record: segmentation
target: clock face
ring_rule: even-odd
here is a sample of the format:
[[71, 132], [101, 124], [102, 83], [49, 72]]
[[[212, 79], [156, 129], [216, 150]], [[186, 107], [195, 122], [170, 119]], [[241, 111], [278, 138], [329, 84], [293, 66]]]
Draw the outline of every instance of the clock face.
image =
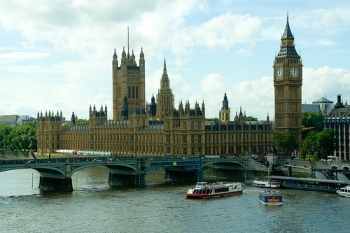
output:
[[296, 67], [292, 67], [290, 71], [290, 74], [292, 78], [297, 78], [299, 74], [298, 73], [298, 69]]
[[283, 72], [283, 70], [280, 66], [278, 69], [277, 67], [276, 74], [277, 78], [282, 78]]

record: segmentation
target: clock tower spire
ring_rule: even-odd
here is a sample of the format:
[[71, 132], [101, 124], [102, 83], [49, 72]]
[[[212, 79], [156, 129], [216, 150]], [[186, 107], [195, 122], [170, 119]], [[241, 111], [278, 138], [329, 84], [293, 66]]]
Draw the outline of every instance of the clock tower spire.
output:
[[289, 17], [287, 14], [287, 20], [284, 32], [281, 38], [281, 43], [280, 50], [274, 61], [274, 83], [275, 105], [275, 133], [284, 133], [288, 132], [294, 135], [298, 148], [294, 149], [300, 149], [301, 145], [302, 114], [302, 61], [295, 49], [294, 38], [289, 25]]

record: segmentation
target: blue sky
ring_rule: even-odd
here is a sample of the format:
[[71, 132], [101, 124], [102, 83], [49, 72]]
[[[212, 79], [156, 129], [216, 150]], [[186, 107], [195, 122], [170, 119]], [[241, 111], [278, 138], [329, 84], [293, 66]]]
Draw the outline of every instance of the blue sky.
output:
[[198, 0], [174, 1], [151, 0], [145, 1], [124, 1], [114, 0], [94, 1], [72, 0], [49, 1], [43, 0], [29, 1], [14, 0], [0, 2], [0, 83], [0, 115], [14, 114], [35, 116], [40, 111], [62, 111], [63, 115], [69, 119], [73, 111], [82, 119], [88, 119], [89, 105], [98, 107], [107, 105], [109, 111], [108, 118], [112, 119], [112, 91], [111, 62], [114, 49], [116, 49], [119, 61], [124, 45], [127, 49], [127, 26], [130, 34], [130, 53], [133, 48], [137, 62], [142, 47], [145, 55], [146, 65], [146, 99], [149, 103], [152, 96], [157, 94], [160, 83], [164, 59], [166, 59], [168, 73], [177, 108], [180, 101], [189, 101], [193, 108], [195, 101], [206, 104], [206, 117], [218, 117], [224, 94], [227, 93], [232, 120], [241, 106], [246, 115], [265, 120], [268, 113], [274, 120], [273, 60], [280, 47], [280, 39], [285, 28], [287, 11], [297, 51], [301, 55], [303, 63], [303, 103], [309, 103], [323, 97], [336, 102], [337, 94], [341, 94], [344, 103], [350, 100], [350, 1], [307, 1], [261, 0], [251, 1], [237, 0], [203, 1]]

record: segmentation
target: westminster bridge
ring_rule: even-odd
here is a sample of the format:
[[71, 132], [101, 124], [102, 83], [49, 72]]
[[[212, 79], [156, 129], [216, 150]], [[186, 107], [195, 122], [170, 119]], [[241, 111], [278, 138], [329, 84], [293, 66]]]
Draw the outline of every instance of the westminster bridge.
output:
[[210, 170], [216, 172], [220, 171], [228, 173], [236, 172], [244, 180], [247, 171], [258, 170], [263, 171], [267, 171], [266, 166], [260, 164], [250, 158], [206, 158], [203, 156], [192, 156], [184, 157], [172, 156], [168, 157], [164, 156], [160, 157], [114, 157], [110, 158], [104, 157], [81, 157], [66, 159], [48, 159], [26, 160], [0, 160], [0, 172], [19, 169], [34, 169], [40, 173], [39, 187], [45, 190], [66, 191], [73, 191], [72, 176], [77, 171], [91, 167], [102, 166], [109, 168], [108, 182], [112, 185], [133, 185], [141, 187], [146, 186], [146, 177], [149, 172], [165, 172], [164, 180], [167, 181], [177, 182], [204, 181], [203, 171]]

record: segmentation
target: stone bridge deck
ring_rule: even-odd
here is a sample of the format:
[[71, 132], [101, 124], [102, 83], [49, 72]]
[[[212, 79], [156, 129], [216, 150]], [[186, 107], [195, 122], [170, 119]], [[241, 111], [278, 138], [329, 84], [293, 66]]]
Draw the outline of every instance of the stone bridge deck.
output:
[[71, 176], [76, 172], [82, 169], [99, 166], [104, 166], [108, 167], [110, 171], [109, 180], [110, 183], [120, 180], [130, 180], [126, 183], [132, 183], [139, 186], [146, 186], [145, 178], [147, 173], [164, 171], [168, 174], [179, 172], [186, 172], [196, 174], [198, 181], [203, 181], [203, 176], [202, 169], [209, 166], [219, 169], [242, 170], [256, 169], [252, 159], [206, 159], [194, 157], [132, 157], [116, 158], [109, 160], [106, 158], [84, 158], [64, 160], [49, 159], [33, 160], [4, 160], [0, 161], [0, 172], [19, 169], [32, 169], [37, 170], [40, 174], [40, 183], [38, 187], [60, 189], [66, 191], [72, 191]]

